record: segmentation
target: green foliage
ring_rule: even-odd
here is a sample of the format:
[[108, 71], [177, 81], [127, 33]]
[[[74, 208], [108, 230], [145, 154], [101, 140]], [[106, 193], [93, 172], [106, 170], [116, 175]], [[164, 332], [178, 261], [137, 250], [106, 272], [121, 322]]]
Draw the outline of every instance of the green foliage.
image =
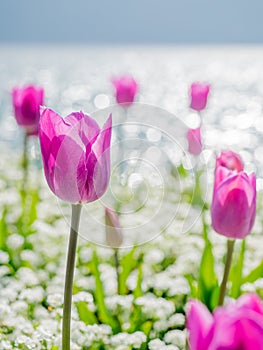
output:
[[122, 258], [120, 262], [120, 270], [119, 281], [120, 285], [119, 290], [120, 290], [120, 294], [123, 295], [127, 294], [128, 290], [126, 285], [127, 279], [132, 271], [136, 268], [138, 261], [135, 259], [134, 254], [135, 256], [136, 247], [135, 247], [125, 255]]
[[93, 325], [91, 324], [96, 324], [98, 321], [94, 313], [89, 310], [87, 305], [86, 302], [82, 301], [76, 303], [77, 310], [81, 321], [82, 321], [86, 324]]
[[229, 292], [229, 295], [234, 298], [238, 298], [239, 297], [241, 293], [242, 277], [242, 273], [243, 269], [245, 252], [246, 248], [245, 240], [242, 240], [241, 245], [238, 252], [237, 257], [232, 263], [232, 266], [230, 272], [229, 280], [231, 283], [231, 288]]
[[98, 319], [103, 323], [110, 325], [115, 333], [116, 333], [120, 330], [120, 326], [116, 318], [112, 316], [108, 309], [107, 308], [105, 302], [105, 296], [103, 286], [100, 275], [99, 266], [99, 260], [96, 252], [94, 249], [93, 253], [93, 257], [90, 266], [91, 271], [95, 279], [96, 290], [94, 295], [96, 303], [98, 310]]
[[2, 212], [2, 216], [0, 220], [0, 250], [6, 250], [6, 241], [8, 234], [8, 228], [6, 219], [7, 215], [8, 212], [7, 207], [4, 207]]
[[218, 280], [215, 271], [215, 264], [212, 245], [208, 237], [207, 226], [203, 219], [203, 234], [205, 245], [202, 256], [200, 265], [198, 283], [198, 289], [199, 297], [202, 302], [206, 304], [209, 309], [212, 310], [216, 307], [217, 301], [216, 299], [219, 292]]
[[254, 268], [249, 274], [242, 279], [242, 284], [247, 283], [252, 283], [261, 278], [263, 278], [263, 260], [262, 260], [259, 265]]

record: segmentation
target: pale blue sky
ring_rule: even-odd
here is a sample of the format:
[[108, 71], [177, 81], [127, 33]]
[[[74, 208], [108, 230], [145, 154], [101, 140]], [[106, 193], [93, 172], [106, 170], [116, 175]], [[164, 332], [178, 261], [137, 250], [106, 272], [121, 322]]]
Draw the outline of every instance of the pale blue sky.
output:
[[45, 43], [103, 43], [107, 44], [132, 43], [237, 43], [263, 43], [263, 0], [139, 0], [45, 0], [0, 0], [0, 42], [22, 43], [26, 42]]

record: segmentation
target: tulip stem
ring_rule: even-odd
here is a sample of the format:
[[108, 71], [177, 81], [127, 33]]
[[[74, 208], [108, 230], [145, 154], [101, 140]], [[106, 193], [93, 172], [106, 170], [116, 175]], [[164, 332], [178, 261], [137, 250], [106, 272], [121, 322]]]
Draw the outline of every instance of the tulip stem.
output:
[[70, 235], [68, 247], [68, 251], [66, 271], [65, 281], [64, 298], [63, 316], [62, 335], [62, 350], [70, 350], [70, 332], [71, 314], [72, 292], [74, 271], [76, 250], [77, 245], [78, 231], [80, 218], [81, 208], [81, 204], [72, 205], [72, 213], [71, 222]]
[[229, 274], [231, 265], [232, 258], [234, 247], [235, 240], [229, 239], [228, 238], [227, 245], [227, 253], [225, 266], [223, 279], [220, 287], [220, 291], [218, 303], [218, 306], [222, 306], [223, 305], [226, 292], [226, 288]]
[[119, 265], [119, 258], [118, 249], [114, 249], [114, 253], [115, 265], [116, 270], [117, 284], [117, 291], [119, 295], [120, 293], [120, 280]]
[[28, 141], [29, 137], [27, 133], [25, 132], [24, 136], [23, 145], [23, 151], [22, 162], [23, 174], [23, 178], [22, 189], [23, 193], [26, 193], [27, 184], [28, 174], [28, 163], [29, 165], [28, 159], [28, 155], [27, 151], [28, 147]]

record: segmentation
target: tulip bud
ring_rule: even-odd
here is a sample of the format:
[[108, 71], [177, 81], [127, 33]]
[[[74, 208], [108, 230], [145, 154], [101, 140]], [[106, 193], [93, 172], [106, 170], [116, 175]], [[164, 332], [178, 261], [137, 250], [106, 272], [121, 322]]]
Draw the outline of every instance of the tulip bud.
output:
[[215, 231], [223, 235], [233, 239], [241, 239], [247, 236], [251, 231], [255, 220], [256, 210], [256, 180], [254, 172], [249, 176], [244, 172], [238, 172], [240, 173], [233, 172], [221, 166], [216, 169], [213, 197], [211, 209], [212, 225]]
[[232, 151], [228, 150], [229, 151], [222, 151], [219, 157], [217, 157], [216, 162], [216, 167], [221, 166], [225, 167], [230, 170], [235, 170], [239, 172], [244, 170], [244, 164], [242, 159], [240, 155]]
[[119, 220], [117, 213], [112, 210], [108, 209], [110, 208], [105, 208], [105, 219], [106, 241], [107, 245], [111, 247], [112, 248], [118, 248], [121, 246], [123, 239], [122, 232]]
[[195, 155], [199, 155], [202, 151], [202, 143], [201, 138], [200, 127], [196, 129], [189, 129], [187, 133], [188, 146], [188, 150], [191, 154]]
[[122, 77], [115, 79], [111, 80], [115, 88], [116, 100], [118, 104], [122, 104], [126, 106], [130, 105], [134, 102], [135, 96], [138, 90], [138, 85], [136, 81], [132, 78], [127, 76], [122, 76]]
[[195, 110], [198, 111], [205, 109], [207, 102], [208, 92], [209, 94], [210, 89], [210, 85], [206, 84], [198, 83], [193, 83], [190, 88], [190, 92], [191, 98], [190, 107]]
[[44, 90], [41, 88], [37, 88], [34, 86], [30, 86], [23, 88], [14, 88], [12, 94], [14, 112], [17, 123], [21, 126], [24, 127], [28, 135], [38, 135], [38, 127], [40, 115], [40, 111], [39, 110], [41, 105], [43, 105], [43, 100]]

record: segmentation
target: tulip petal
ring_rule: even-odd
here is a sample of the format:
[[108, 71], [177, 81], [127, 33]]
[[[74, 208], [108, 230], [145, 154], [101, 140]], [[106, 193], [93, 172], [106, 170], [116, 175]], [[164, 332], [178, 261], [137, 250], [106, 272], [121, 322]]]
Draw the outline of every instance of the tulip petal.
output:
[[216, 167], [221, 166], [228, 168], [230, 170], [235, 170], [239, 172], [243, 171], [244, 167], [244, 163], [240, 155], [232, 151], [228, 150], [229, 151], [222, 151], [219, 157], [217, 157], [216, 162]]
[[[88, 169], [86, 183], [82, 183], [82, 188], [89, 188], [86, 192], [85, 201], [91, 201], [95, 200], [103, 195], [108, 185], [110, 174], [110, 144], [111, 138], [112, 116], [110, 115], [103, 127], [100, 133], [92, 145], [92, 150], [89, 149], [90, 145], [87, 145], [87, 153], [86, 164], [88, 164]], [[82, 190], [81, 193], [85, 193], [85, 190]]]
[[252, 187], [248, 176], [244, 173], [238, 173], [238, 174], [230, 176], [219, 183], [218, 187], [215, 187], [211, 210], [212, 218], [212, 224], [215, 231], [228, 237], [235, 238], [243, 238], [250, 233], [255, 219], [256, 197], [256, 189]]
[[238, 307], [250, 309], [256, 312], [262, 316], [263, 319], [263, 304], [262, 300], [258, 297], [258, 295], [252, 293], [248, 293], [241, 296], [239, 298], [237, 302]]
[[206, 307], [200, 302], [196, 300], [192, 300], [189, 304], [189, 311], [187, 317], [187, 328], [190, 335], [189, 339], [190, 345], [190, 350], [201, 350], [208, 349], [208, 345], [210, 341], [211, 336], [211, 332], [213, 325], [213, 317]]
[[227, 168], [222, 166], [219, 166], [216, 168], [215, 175], [214, 189], [218, 189], [217, 188], [221, 182], [232, 175], [235, 175], [235, 173]]
[[77, 129], [80, 138], [83, 144], [84, 145], [88, 145], [86, 144], [90, 142], [93, 143], [97, 137], [100, 132], [100, 128], [96, 121], [87, 115], [86, 115], [82, 112], [75, 112], [65, 117], [65, 122], [71, 125], [72, 126], [77, 126], [76, 131]]

